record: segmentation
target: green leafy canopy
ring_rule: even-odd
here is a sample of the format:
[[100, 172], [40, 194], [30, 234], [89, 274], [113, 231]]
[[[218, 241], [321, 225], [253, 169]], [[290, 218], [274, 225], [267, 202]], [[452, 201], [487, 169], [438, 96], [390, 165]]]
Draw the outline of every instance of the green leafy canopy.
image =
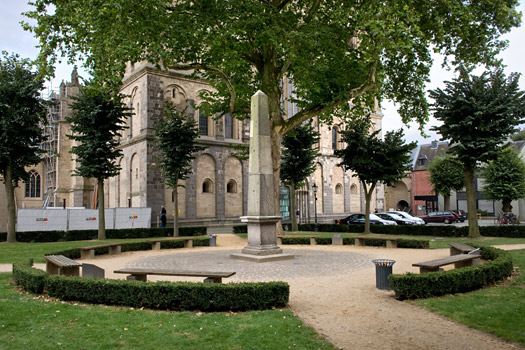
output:
[[[432, 62], [431, 50], [439, 51], [446, 56], [454, 55], [454, 63], [471, 64], [498, 64], [493, 57], [508, 44], [497, 38], [520, 24], [521, 16], [516, 10], [518, 0], [491, 0], [469, 1], [447, 0], [434, 1], [406, 0], [372, 1], [352, 0], [307, 0], [301, 1], [279, 0], [197, 0], [193, 1], [147, 0], [136, 1], [122, 0], [33, 0], [34, 10], [26, 13], [37, 25], [24, 24], [39, 38], [41, 51], [38, 61], [45, 74], [52, 74], [54, 64], [64, 55], [71, 61], [81, 57], [93, 73], [104, 81], [120, 84], [127, 62], [148, 61], [163, 69], [189, 70], [206, 79], [216, 89], [206, 95], [217, 112], [229, 111], [238, 117], [246, 115], [250, 105], [250, 97], [259, 89], [269, 97], [272, 123], [275, 132], [284, 135], [302, 122], [315, 116], [328, 116], [331, 111], [361, 96], [371, 103], [374, 96], [391, 99], [401, 104], [400, 113], [405, 121], [414, 120], [424, 124], [428, 117], [428, 108], [424, 91]], [[296, 95], [293, 99], [301, 109], [296, 115], [284, 118], [280, 106], [283, 76], [292, 79]]]
[[449, 155], [441, 157], [439, 156], [434, 158], [429, 167], [428, 170], [430, 174], [430, 181], [432, 184], [434, 193], [442, 195], [446, 197], [450, 196], [451, 192], [461, 190], [464, 186], [464, 181], [463, 164], [454, 157]]
[[482, 168], [481, 175], [485, 181], [485, 185], [482, 190], [483, 193], [488, 199], [510, 201], [519, 199], [525, 197], [525, 163], [520, 157], [517, 151], [511, 147], [507, 147], [499, 153], [498, 158], [490, 162]]
[[110, 88], [89, 84], [81, 88], [78, 96], [73, 97], [74, 102], [70, 105], [73, 111], [71, 116], [66, 118], [67, 122], [71, 123], [71, 134], [69, 138], [77, 142], [71, 149], [71, 153], [75, 155], [78, 163], [73, 173], [78, 176], [100, 179], [106, 179], [118, 175], [121, 170], [115, 160], [122, 156], [122, 151], [118, 149], [120, 133], [125, 127], [125, 121], [131, 114], [129, 108], [124, 105], [123, 100], [124, 96], [120, 94], [113, 94]]

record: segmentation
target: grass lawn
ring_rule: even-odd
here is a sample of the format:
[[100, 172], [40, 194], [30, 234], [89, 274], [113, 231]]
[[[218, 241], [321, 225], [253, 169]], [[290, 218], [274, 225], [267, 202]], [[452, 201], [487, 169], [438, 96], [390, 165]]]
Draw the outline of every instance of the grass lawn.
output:
[[114, 307], [99, 305], [89, 305], [49, 300], [19, 291], [10, 282], [10, 273], [0, 273], [0, 349], [20, 350], [33, 349], [49, 350], [66, 349], [214, 349], [334, 349], [333, 345], [320, 338], [314, 330], [306, 326], [288, 310], [277, 310], [228, 313], [167, 312]]
[[518, 267], [522, 274], [499, 286], [488, 288], [468, 293], [420, 300], [413, 302], [419, 305], [469, 326], [495, 335], [509, 341], [525, 345], [525, 272], [525, 250], [510, 251], [513, 258], [514, 266]]

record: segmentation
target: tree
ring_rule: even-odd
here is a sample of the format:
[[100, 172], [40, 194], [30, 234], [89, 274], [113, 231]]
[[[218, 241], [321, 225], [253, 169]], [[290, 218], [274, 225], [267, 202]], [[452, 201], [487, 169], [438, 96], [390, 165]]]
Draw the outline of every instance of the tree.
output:
[[7, 242], [16, 242], [15, 222], [16, 218], [15, 198], [14, 191], [20, 181], [26, 181], [29, 175], [24, 168], [41, 162], [40, 155], [44, 152], [38, 147], [45, 140], [41, 127], [46, 121], [47, 107], [40, 95], [44, 81], [38, 78], [38, 72], [31, 72], [31, 65], [29, 60], [20, 58], [19, 55], [13, 54], [9, 55], [4, 51], [0, 60], [0, 174], [3, 178], [7, 199], [7, 217], [8, 221], [7, 234]]
[[503, 212], [512, 212], [511, 201], [525, 197], [525, 163], [520, 157], [517, 151], [511, 147], [505, 147], [495, 160], [490, 161], [487, 165], [482, 168], [481, 175], [485, 181], [485, 185], [482, 191], [486, 198], [494, 200], [502, 200], [503, 208]]
[[433, 191], [438, 195], [442, 195], [444, 198], [444, 210], [449, 210], [450, 206], [450, 195], [452, 191], [460, 191], [464, 186], [463, 164], [455, 158], [450, 156], [438, 157], [440, 156], [434, 158], [428, 169], [430, 174], [430, 181], [433, 186]]
[[479, 164], [495, 159], [499, 155], [503, 142], [523, 120], [525, 109], [525, 99], [518, 86], [519, 74], [513, 74], [507, 79], [502, 70], [484, 73], [480, 76], [469, 75], [463, 68], [458, 78], [451, 81], [447, 81], [445, 90], [439, 89], [430, 91], [430, 97], [434, 99], [434, 117], [444, 124], [431, 129], [440, 133], [443, 139], [450, 139], [452, 147], [448, 150], [463, 164], [466, 191], [467, 195], [467, 206], [469, 226], [469, 238], [476, 238], [480, 236], [476, 213], [476, 197], [474, 181], [475, 172]]
[[184, 116], [183, 113], [178, 113], [172, 105], [168, 103], [165, 108], [164, 117], [158, 120], [156, 127], [156, 132], [157, 142], [160, 152], [160, 166], [163, 172], [166, 185], [174, 190], [175, 194], [174, 231], [174, 236], [178, 236], [178, 201], [177, 188], [180, 186], [179, 181], [185, 179], [188, 173], [192, 172], [191, 162], [194, 158], [194, 154], [203, 149], [195, 143], [199, 133], [193, 118]]
[[510, 136], [511, 140], [516, 142], [517, 141], [521, 141], [525, 140], [525, 129], [521, 129], [523, 130], [518, 131]]
[[109, 88], [104, 88], [89, 83], [81, 88], [78, 96], [73, 97], [74, 101], [71, 105], [73, 111], [71, 117], [66, 117], [66, 121], [71, 123], [71, 135], [66, 135], [71, 139], [78, 142], [69, 151], [76, 156], [77, 166], [73, 171], [73, 175], [97, 179], [97, 197], [99, 214], [98, 240], [106, 240], [105, 228], [104, 201], [104, 180], [119, 174], [121, 169], [115, 160], [122, 156], [122, 151], [116, 148], [119, 144], [117, 138], [121, 136], [120, 132], [125, 128], [124, 123], [131, 113], [123, 103], [123, 96], [119, 94], [113, 94]]
[[[428, 117], [428, 107], [424, 91], [432, 62], [431, 51], [438, 51], [447, 56], [454, 55], [454, 63], [473, 64], [496, 64], [495, 54], [507, 45], [498, 37], [520, 24], [521, 18], [516, 9], [518, 0], [445, 1], [313, 0], [298, 1], [282, 0], [232, 0], [224, 1], [202, 0], [188, 1], [154, 0], [131, 1], [127, 0], [34, 0], [35, 10], [26, 13], [37, 25], [24, 24], [40, 39], [39, 63], [45, 73], [51, 74], [55, 63], [64, 55], [71, 61], [80, 56], [95, 75], [119, 85], [128, 62], [150, 61], [160, 69], [188, 70], [207, 80], [215, 90], [203, 95], [212, 105], [213, 111], [243, 117], [248, 115], [251, 96], [259, 89], [268, 96], [277, 212], [282, 137], [301, 123], [313, 117], [329, 119], [331, 114], [352, 101], [357, 105], [365, 102], [372, 109], [377, 96], [392, 99], [402, 105], [399, 111], [405, 122], [416, 120], [423, 125]], [[293, 83], [294, 93], [290, 99], [299, 106], [297, 114], [285, 116], [281, 107], [283, 95], [283, 80]]]
[[295, 213], [295, 191], [297, 186], [304, 182], [308, 176], [314, 172], [315, 168], [314, 160], [320, 153], [313, 147], [319, 140], [319, 133], [314, 131], [311, 124], [304, 124], [295, 128], [283, 138], [283, 150], [280, 175], [283, 182], [289, 186], [290, 190], [290, 216], [292, 224], [292, 231], [298, 231], [297, 220]]
[[410, 169], [410, 151], [417, 145], [414, 143], [404, 144], [403, 133], [402, 129], [395, 131], [390, 131], [385, 134], [384, 140], [380, 139], [380, 130], [370, 131], [372, 127], [370, 119], [366, 117], [354, 117], [347, 122], [346, 130], [341, 131], [341, 141], [346, 144], [346, 148], [333, 152], [343, 160], [340, 164], [345, 171], [350, 170], [354, 172], [353, 176], [359, 178], [365, 192], [365, 234], [370, 234], [370, 222], [369, 218], [371, 197], [378, 182], [390, 186], [401, 180]]

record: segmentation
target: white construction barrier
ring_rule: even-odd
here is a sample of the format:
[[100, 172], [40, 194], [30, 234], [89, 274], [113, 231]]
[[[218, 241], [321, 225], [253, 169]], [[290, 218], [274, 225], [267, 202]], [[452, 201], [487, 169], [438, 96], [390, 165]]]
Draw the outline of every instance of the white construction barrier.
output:
[[[34, 231], [48, 231], [57, 230], [62, 231], [98, 229], [98, 209], [70, 208], [50, 208], [46, 209], [18, 209], [17, 232]], [[151, 208], [110, 208], [105, 210], [105, 229], [142, 228], [151, 228]]]

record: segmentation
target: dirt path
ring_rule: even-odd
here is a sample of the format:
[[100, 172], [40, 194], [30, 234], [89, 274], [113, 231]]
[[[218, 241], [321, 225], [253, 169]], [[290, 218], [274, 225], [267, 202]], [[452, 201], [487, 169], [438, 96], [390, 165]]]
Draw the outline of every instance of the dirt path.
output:
[[[369, 267], [337, 271], [338, 266], [331, 267], [330, 276], [302, 277], [286, 279], [291, 288], [290, 306], [294, 313], [308, 325], [314, 328], [340, 349], [420, 349], [485, 350], [516, 349], [515, 345], [509, 344], [497, 338], [470, 328], [408, 303], [397, 301], [393, 296], [394, 292], [375, 289], [375, 267], [371, 262]], [[309, 250], [358, 253], [354, 255], [397, 260], [394, 266], [394, 273], [417, 272], [411, 263], [447, 256], [449, 249], [429, 250], [403, 249], [391, 249], [371, 247], [339, 246], [284, 246], [288, 252]], [[187, 249], [164, 251], [149, 251], [124, 253], [118, 256], [103, 256], [81, 262], [93, 263], [105, 269], [107, 278], [124, 278], [124, 275], [115, 275], [111, 271], [137, 259], [142, 259], [177, 253], [204, 252], [212, 250], [240, 249], [246, 246], [246, 241], [234, 235], [220, 234], [217, 238], [217, 247], [199, 247]], [[504, 246], [505, 249], [524, 249], [525, 245]], [[9, 266], [1, 265], [0, 270], [5, 270]], [[43, 263], [36, 266], [43, 269]], [[160, 279], [153, 276], [150, 280]]]

